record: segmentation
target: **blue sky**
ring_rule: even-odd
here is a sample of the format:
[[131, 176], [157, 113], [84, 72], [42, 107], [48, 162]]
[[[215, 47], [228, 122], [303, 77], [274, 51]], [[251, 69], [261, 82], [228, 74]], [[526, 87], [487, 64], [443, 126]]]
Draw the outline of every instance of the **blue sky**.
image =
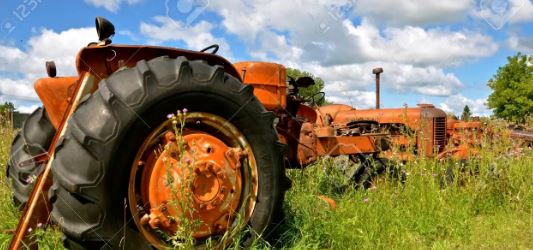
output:
[[75, 73], [73, 60], [78, 49], [97, 39], [94, 24], [94, 16], [104, 16], [113, 22], [117, 30], [113, 43], [164, 45], [198, 50], [215, 42], [221, 45], [220, 53], [232, 61], [254, 60], [273, 61], [310, 72], [326, 80], [326, 95], [331, 101], [350, 104], [357, 108], [373, 107], [374, 99], [373, 67], [383, 67], [382, 94], [382, 107], [396, 107], [406, 104], [413, 106], [420, 102], [431, 103], [449, 112], [459, 113], [465, 105], [469, 105], [475, 114], [488, 115], [492, 112], [483, 105], [491, 91], [485, 84], [500, 66], [506, 63], [506, 57], [521, 52], [527, 54], [533, 53], [533, 3], [529, 0], [450, 0], [446, 1], [346, 0], [317, 1], [297, 0], [259, 0], [255, 1], [233, 0], [165, 0], [156, 1], [140, 0], [117, 0], [53, 1], [49, 0], [15, 1], [1, 0], [0, 6], [0, 101], [13, 101], [20, 111], [28, 112], [41, 104], [31, 88], [35, 79], [45, 76], [44, 63], [47, 59], [56, 61], [59, 75], [71, 75]]

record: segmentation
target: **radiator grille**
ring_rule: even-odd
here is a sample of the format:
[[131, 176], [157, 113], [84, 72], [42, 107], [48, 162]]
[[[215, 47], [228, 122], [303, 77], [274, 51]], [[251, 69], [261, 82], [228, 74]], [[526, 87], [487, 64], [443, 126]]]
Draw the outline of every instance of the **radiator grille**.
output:
[[439, 153], [440, 152], [444, 149], [446, 142], [446, 117], [435, 117], [433, 123], [434, 135], [433, 139], [434, 145], [435, 151], [436, 149]]

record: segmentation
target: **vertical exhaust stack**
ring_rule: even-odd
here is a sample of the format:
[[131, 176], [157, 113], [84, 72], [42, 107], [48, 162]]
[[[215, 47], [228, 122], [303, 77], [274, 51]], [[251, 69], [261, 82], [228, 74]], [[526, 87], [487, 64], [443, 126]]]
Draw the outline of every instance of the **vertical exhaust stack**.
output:
[[383, 68], [374, 68], [372, 71], [372, 73], [376, 75], [376, 109], [380, 109], [380, 74], [383, 73]]

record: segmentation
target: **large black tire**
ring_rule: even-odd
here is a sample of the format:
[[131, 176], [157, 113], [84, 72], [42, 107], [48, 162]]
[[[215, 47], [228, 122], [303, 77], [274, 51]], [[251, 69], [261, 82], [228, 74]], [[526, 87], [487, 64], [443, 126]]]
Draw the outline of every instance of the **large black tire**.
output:
[[[38, 107], [26, 120], [23, 125], [21, 130], [17, 134], [12, 144], [10, 155], [7, 166], [6, 175], [11, 184], [11, 188], [13, 192], [13, 200], [16, 206], [23, 208], [29, 197], [33, 188], [34, 182], [42, 170], [43, 165], [30, 160], [35, 156], [47, 152], [56, 130], [51, 123], [44, 109]], [[20, 165], [23, 160], [29, 164]]]
[[217, 115], [229, 121], [241, 131], [251, 145], [257, 162], [259, 180], [257, 203], [248, 225], [259, 234], [266, 234], [281, 206], [286, 186], [282, 157], [282, 145], [277, 142], [277, 135], [273, 126], [274, 114], [267, 111], [254, 96], [252, 87], [227, 74], [221, 66], [211, 66], [201, 61], [189, 61], [183, 57], [175, 59], [160, 57], [147, 61], [139, 61], [135, 67], [116, 72], [100, 82], [98, 90], [81, 103], [70, 119], [65, 135], [58, 141], [53, 168], [54, 184], [51, 191], [51, 199], [53, 203], [52, 220], [60, 225], [67, 239], [68, 247], [126, 249], [147, 249], [151, 248], [136, 228], [126, 205], [129, 173], [134, 157], [142, 142], [154, 127], [167, 119], [165, 115], [187, 107], [190, 112], [205, 112]]

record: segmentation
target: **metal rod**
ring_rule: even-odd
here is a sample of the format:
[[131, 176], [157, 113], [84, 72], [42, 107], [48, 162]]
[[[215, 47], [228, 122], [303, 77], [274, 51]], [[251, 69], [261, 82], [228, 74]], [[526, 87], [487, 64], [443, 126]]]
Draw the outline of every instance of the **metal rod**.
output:
[[381, 68], [374, 68], [372, 72], [375, 74], [376, 80], [376, 109], [380, 109], [380, 74], [383, 73], [383, 69]]

